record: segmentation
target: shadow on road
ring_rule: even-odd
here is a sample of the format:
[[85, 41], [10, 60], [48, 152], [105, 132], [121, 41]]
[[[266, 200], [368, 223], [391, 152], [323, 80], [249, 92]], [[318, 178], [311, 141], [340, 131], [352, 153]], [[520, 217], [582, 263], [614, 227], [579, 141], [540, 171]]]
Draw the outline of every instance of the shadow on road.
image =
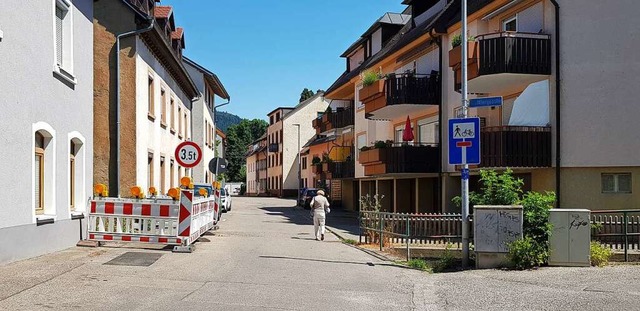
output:
[[[360, 236], [360, 231], [358, 221], [358, 217], [356, 212], [346, 211], [339, 209], [332, 209], [331, 213], [328, 214], [326, 222], [327, 226], [347, 232], [355, 236]], [[286, 218], [288, 222], [300, 225], [312, 225], [313, 223], [309, 210], [297, 209], [293, 207], [261, 207], [260, 209], [264, 210], [266, 215], [275, 216], [281, 216]]]
[[280, 256], [267, 256], [263, 255], [258, 258], [269, 259], [275, 259], [292, 260], [303, 261], [318, 262], [338, 264], [362, 265], [365, 265], [373, 267], [378, 266], [384, 266], [395, 267], [405, 269], [412, 269], [412, 268], [404, 266], [387, 263], [383, 263], [363, 262], [344, 261], [334, 260], [319, 259], [305, 258], [292, 257]]

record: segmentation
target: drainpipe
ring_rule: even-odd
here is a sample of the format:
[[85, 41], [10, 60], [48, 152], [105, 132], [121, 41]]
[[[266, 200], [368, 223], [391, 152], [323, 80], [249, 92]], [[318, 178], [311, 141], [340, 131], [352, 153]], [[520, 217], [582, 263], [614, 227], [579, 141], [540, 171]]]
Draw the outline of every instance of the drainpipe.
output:
[[440, 36], [435, 37], [430, 30], [429, 34], [433, 41], [438, 45], [439, 53], [439, 65], [440, 83], [441, 87], [438, 95], [440, 106], [439, 105], [438, 120], [440, 129], [438, 133], [440, 152], [440, 158], [438, 164], [438, 170], [437, 193], [437, 204], [441, 211], [442, 210], [444, 205], [442, 191], [443, 178], [442, 161], [443, 161], [442, 156], [443, 152], [442, 145], [442, 138], [443, 110], [444, 106], [443, 101], [443, 91], [442, 87], [443, 83], [443, 56], [442, 37]]
[[[214, 154], [216, 158], [216, 168], [214, 174], [215, 178], [214, 181], [218, 182], [218, 171], [219, 163], [218, 158], [223, 158], [218, 154], [217, 137], [217, 131], [216, 112], [217, 108], [230, 104], [230, 95], [228, 99], [227, 97], [227, 102], [213, 107], [213, 128], [214, 150]], [[221, 140], [220, 144], [224, 144], [224, 141]]]
[[556, 155], [555, 159], [556, 163], [556, 174], [555, 178], [556, 182], [556, 189], [557, 207], [561, 206], [560, 202], [561, 195], [560, 197], [561, 163], [561, 155], [560, 151], [561, 147], [561, 133], [560, 135], [561, 124], [560, 120], [561, 116], [560, 109], [561, 93], [560, 83], [561, 85], [560, 60], [560, 17], [559, 13], [560, 7], [556, 0], [550, 0], [555, 8], [555, 56], [556, 78], [555, 80], [556, 84], [556, 100], [555, 104], [556, 118], [555, 130], [556, 134]]
[[[117, 157], [116, 180], [117, 185], [116, 190], [118, 197], [120, 197], [120, 188], [121, 154], [120, 150], [121, 140], [121, 119], [120, 115], [121, 105], [120, 78], [120, 40], [127, 37], [144, 33], [153, 29], [155, 20], [151, 16], [147, 19], [150, 23], [148, 27], [123, 33], [117, 35], [116, 40], [116, 87], [117, 91], [116, 100], [116, 110], [117, 130], [116, 137], [117, 145], [116, 149]], [[124, 3], [135, 10], [126, 0]]]

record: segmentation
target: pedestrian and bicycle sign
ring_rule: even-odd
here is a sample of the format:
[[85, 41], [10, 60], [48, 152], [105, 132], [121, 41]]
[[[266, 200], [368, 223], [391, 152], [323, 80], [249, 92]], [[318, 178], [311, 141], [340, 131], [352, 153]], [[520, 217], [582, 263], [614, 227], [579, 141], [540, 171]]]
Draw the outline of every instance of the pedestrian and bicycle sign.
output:
[[201, 161], [202, 157], [202, 152], [200, 147], [195, 143], [190, 141], [186, 141], [178, 145], [175, 151], [175, 157], [178, 164], [186, 168], [191, 168], [196, 166]]
[[453, 165], [472, 164], [480, 164], [480, 119], [476, 117], [477, 118], [467, 118], [449, 119], [449, 164]]

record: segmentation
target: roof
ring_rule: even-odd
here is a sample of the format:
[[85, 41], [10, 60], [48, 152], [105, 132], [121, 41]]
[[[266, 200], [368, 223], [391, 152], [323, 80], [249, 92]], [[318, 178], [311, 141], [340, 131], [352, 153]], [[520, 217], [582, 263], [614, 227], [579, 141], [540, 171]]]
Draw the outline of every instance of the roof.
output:
[[311, 97], [300, 103], [292, 110], [288, 112], [284, 115], [282, 119], [284, 119], [316, 100], [317, 98], [322, 97], [323, 97], [325, 93], [321, 91], [316, 93]]
[[295, 109], [295, 107], [278, 107], [271, 111], [272, 112], [267, 113], [267, 117], [268, 116], [274, 113], [279, 110], [288, 110], [290, 111]]
[[216, 134], [222, 138], [222, 139], [226, 139], [226, 135], [223, 131], [218, 128], [216, 128]]
[[190, 65], [202, 72], [205, 76], [205, 80], [211, 85], [213, 90], [215, 94], [224, 99], [230, 100], [230, 96], [224, 86], [219, 79], [217, 75], [183, 55], [183, 60]]
[[177, 27], [176, 30], [171, 33], [171, 38], [174, 39], [182, 39], [184, 34], [184, 29], [181, 27]]
[[383, 24], [399, 25], [403, 25], [407, 23], [411, 19], [411, 15], [396, 13], [387, 12], [369, 27], [369, 29], [363, 33], [363, 35], [342, 54], [341, 57], [346, 57], [354, 51], [365, 41], [367, 36], [374, 32]]
[[166, 19], [167, 18], [170, 16], [172, 11], [172, 7], [170, 6], [164, 6], [156, 5], [154, 11], [154, 17], [157, 18], [162, 18]]
[[316, 138], [311, 140], [304, 145], [303, 148], [309, 147], [311, 146], [318, 145], [324, 143], [333, 141], [337, 139], [337, 137], [335, 136], [316, 136]]
[[267, 136], [267, 135], [266, 131], [265, 134], [264, 134], [257, 139], [252, 142], [251, 144], [255, 144], [263, 140], [266, 140]]
[[[413, 23], [407, 22], [399, 32], [393, 36], [383, 48], [377, 53], [363, 62], [361, 65], [349, 72], [345, 71], [327, 90], [326, 93], [332, 92], [358, 75], [363, 71], [375, 65], [380, 61], [399, 50], [408, 44], [422, 36], [430, 32], [434, 22], [437, 21], [441, 14], [446, 11], [456, 1], [451, 0], [441, 12], [419, 24], [412, 28]], [[489, 0], [480, 0], [484, 2]]]

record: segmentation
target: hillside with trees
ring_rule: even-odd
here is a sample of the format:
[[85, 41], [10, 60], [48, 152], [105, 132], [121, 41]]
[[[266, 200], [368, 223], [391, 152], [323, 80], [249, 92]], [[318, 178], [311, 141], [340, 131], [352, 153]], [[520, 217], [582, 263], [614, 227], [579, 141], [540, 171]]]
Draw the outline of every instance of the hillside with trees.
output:
[[259, 119], [247, 120], [249, 119], [243, 119], [237, 124], [229, 127], [227, 132], [227, 143], [226, 158], [228, 165], [226, 174], [227, 180], [235, 182], [244, 182], [246, 178], [246, 172], [245, 163], [246, 165], [245, 155], [247, 151], [247, 147], [256, 140], [266, 133], [268, 124], [266, 121]]
[[222, 111], [216, 111], [216, 127], [220, 129], [222, 131], [226, 133], [227, 133], [228, 130], [230, 126], [238, 124], [243, 120], [242, 118], [234, 114]]

